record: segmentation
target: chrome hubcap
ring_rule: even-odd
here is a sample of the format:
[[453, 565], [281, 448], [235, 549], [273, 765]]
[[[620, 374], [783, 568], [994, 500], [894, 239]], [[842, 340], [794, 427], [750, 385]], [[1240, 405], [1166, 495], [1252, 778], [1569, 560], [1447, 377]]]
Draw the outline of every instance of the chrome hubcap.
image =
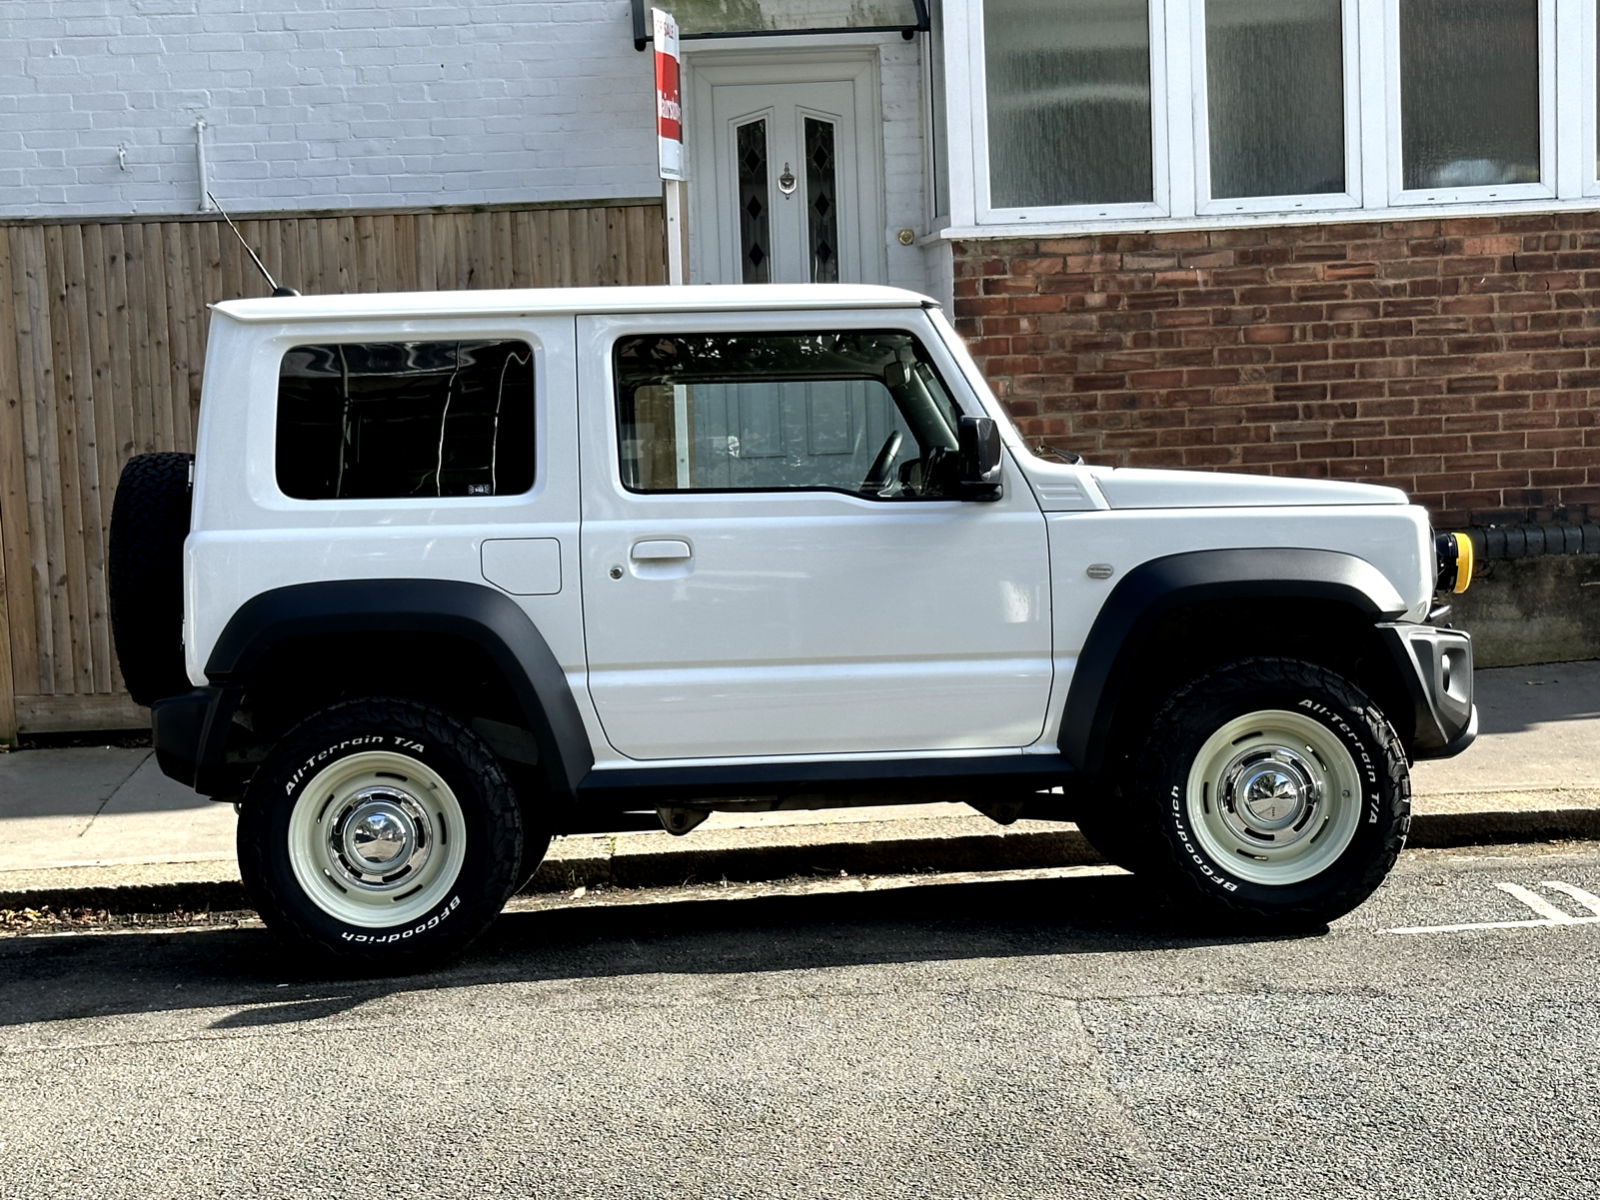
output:
[[1277, 846], [1285, 846], [1306, 833], [1322, 796], [1312, 764], [1289, 746], [1255, 747], [1238, 755], [1223, 771], [1218, 790], [1223, 819], [1237, 836]]
[[350, 797], [328, 827], [331, 858], [347, 881], [358, 886], [383, 890], [400, 886], [425, 864], [432, 852], [434, 840], [428, 814], [414, 798], [397, 788], [382, 786], [365, 788]]

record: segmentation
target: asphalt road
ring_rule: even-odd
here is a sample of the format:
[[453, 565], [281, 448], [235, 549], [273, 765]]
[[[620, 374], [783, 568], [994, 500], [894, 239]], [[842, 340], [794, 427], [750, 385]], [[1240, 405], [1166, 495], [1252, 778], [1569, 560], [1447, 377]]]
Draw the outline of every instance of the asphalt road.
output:
[[[1600, 1002], [1600, 845], [1409, 854], [1378, 897], [1319, 937], [1238, 939], [1151, 902], [1136, 879], [1108, 873], [891, 886], [839, 881], [808, 888], [731, 890], [709, 900], [654, 893], [509, 914], [470, 961], [429, 977], [334, 983], [303, 980], [259, 928], [0, 939], [0, 1196], [9, 1197], [932, 1197], [1593, 1197], [1600, 1193]], [[1390, 929], [1478, 922], [1512, 926], [1398, 934]]]

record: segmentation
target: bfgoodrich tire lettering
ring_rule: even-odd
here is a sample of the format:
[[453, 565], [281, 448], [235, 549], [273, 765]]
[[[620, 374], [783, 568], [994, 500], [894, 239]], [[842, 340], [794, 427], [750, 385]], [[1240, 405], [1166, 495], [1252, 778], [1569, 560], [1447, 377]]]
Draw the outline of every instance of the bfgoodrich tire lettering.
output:
[[1154, 720], [1140, 762], [1138, 785], [1148, 829], [1164, 853], [1157, 856], [1160, 872], [1184, 890], [1196, 891], [1206, 902], [1273, 925], [1314, 925], [1331, 921], [1366, 900], [1392, 868], [1410, 825], [1410, 787], [1405, 757], [1398, 738], [1380, 710], [1352, 684], [1325, 668], [1298, 660], [1262, 658], [1237, 662], [1196, 680], [1173, 695]]
[[240, 813], [238, 848], [242, 877], [263, 919], [276, 933], [318, 956], [380, 969], [413, 969], [459, 953], [489, 926], [520, 876], [522, 825], [519, 806], [501, 765], [481, 738], [455, 719], [424, 705], [394, 698], [342, 703], [310, 716], [277, 744], [252, 779]]

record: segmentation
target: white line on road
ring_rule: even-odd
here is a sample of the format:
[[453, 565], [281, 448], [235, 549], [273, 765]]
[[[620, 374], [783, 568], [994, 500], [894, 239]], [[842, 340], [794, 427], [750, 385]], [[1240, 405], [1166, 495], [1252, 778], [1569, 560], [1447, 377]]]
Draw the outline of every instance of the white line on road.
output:
[[1600, 916], [1600, 897], [1579, 887], [1560, 881], [1544, 881], [1541, 886], [1554, 890], [1562, 892], [1571, 897], [1597, 916]]
[[1503, 882], [1495, 885], [1501, 890], [1519, 900], [1552, 924], [1572, 924], [1576, 919], [1530, 890], [1514, 883]]
[[1560, 921], [1546, 919], [1469, 923], [1420, 927], [1405, 927], [1388, 929], [1382, 932], [1394, 934], [1419, 934], [1455, 932], [1484, 929], [1542, 928], [1559, 926], [1600, 924], [1600, 916], [1585, 918], [1566, 918]]
[[1392, 934], [1416, 934], [1457, 932], [1486, 929], [1513, 929], [1600, 924], [1600, 897], [1581, 888], [1558, 881], [1544, 881], [1541, 886], [1567, 894], [1595, 915], [1587, 917], [1573, 917], [1530, 890], [1514, 883], [1497, 883], [1496, 887], [1517, 899], [1540, 915], [1540, 919], [1465, 923], [1431, 926], [1393, 928], [1383, 931]]

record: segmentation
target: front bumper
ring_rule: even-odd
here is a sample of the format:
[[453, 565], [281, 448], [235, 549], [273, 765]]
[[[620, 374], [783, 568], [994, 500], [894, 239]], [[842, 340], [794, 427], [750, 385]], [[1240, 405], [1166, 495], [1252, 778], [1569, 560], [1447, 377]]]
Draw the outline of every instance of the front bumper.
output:
[[207, 686], [157, 701], [152, 707], [152, 741], [158, 765], [165, 775], [188, 785], [205, 796], [231, 795], [241, 788], [245, 773], [227, 761], [228, 739], [233, 717], [242, 697], [243, 688]]
[[1377, 626], [1406, 683], [1414, 709], [1414, 731], [1410, 751], [1416, 759], [1447, 758], [1466, 749], [1476, 737], [1478, 725], [1473, 696], [1472, 637], [1463, 631], [1398, 621]]

